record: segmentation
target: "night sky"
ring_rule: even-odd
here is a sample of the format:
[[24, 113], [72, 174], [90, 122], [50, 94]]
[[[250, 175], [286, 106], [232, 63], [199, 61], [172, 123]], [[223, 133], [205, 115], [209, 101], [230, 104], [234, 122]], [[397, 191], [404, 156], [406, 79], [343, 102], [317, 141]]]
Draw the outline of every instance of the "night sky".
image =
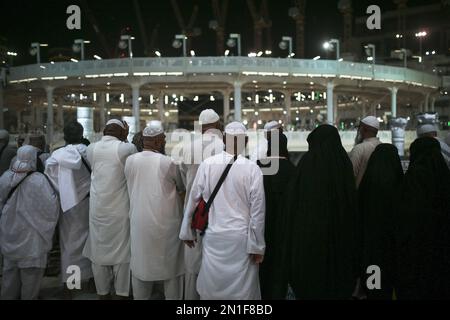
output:
[[[86, 49], [86, 55], [89, 59], [95, 54], [106, 55], [80, 1], [53, 0], [41, 1], [19, 0], [1, 0], [0, 5], [0, 43], [8, 49], [20, 53], [15, 61], [15, 65], [33, 62], [34, 58], [28, 54], [30, 42], [49, 43], [50, 49], [65, 48], [69, 55], [74, 39], [83, 38], [92, 42]], [[101, 0], [87, 1], [110, 48], [116, 56], [120, 53], [116, 48], [122, 30], [127, 27], [131, 28], [131, 34], [137, 38], [134, 44], [135, 56], [143, 56], [144, 52], [141, 35], [132, 0], [111, 1]], [[337, 8], [337, 1], [327, 0], [328, 1], [310, 0], [307, 4], [306, 35], [306, 59], [323, 53], [321, 44], [330, 37], [342, 37], [342, 17]], [[165, 56], [181, 56], [181, 50], [174, 49], [171, 45], [175, 34], [181, 31], [169, 0], [139, 0], [148, 38], [150, 38], [153, 29], [159, 25], [159, 30], [155, 45]], [[194, 4], [199, 4], [199, 14], [194, 27], [200, 27], [203, 33], [192, 41], [192, 47], [198, 56], [211, 56], [216, 54], [215, 46], [216, 42], [215, 32], [208, 27], [209, 21], [214, 19], [211, 2], [207, 0], [178, 0], [185, 21], [189, 20]], [[243, 55], [251, 51], [253, 43], [253, 25], [250, 13], [245, 0], [230, 0], [225, 33], [242, 33]], [[278, 43], [283, 35], [295, 37], [295, 23], [287, 14], [289, 8], [293, 4], [291, 0], [269, 0], [270, 14], [273, 23], [272, 32], [272, 44], [273, 56], [283, 55], [278, 47]], [[82, 31], [71, 31], [66, 28], [66, 8], [72, 4], [78, 4], [82, 9]], [[367, 5], [378, 4], [384, 12], [395, 8], [393, 1], [367, 0], [353, 0], [354, 16], [364, 16]], [[440, 0], [409, 0], [409, 6], [436, 3]], [[48, 49], [44, 49], [42, 54], [44, 62], [49, 57]], [[257, 5], [262, 1], [254, 0]]]

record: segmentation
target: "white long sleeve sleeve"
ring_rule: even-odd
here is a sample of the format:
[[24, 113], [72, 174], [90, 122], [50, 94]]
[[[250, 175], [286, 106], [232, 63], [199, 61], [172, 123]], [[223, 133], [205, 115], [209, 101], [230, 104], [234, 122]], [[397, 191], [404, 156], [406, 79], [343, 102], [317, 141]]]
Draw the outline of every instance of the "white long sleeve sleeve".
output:
[[248, 232], [247, 253], [264, 255], [266, 246], [264, 237], [265, 221], [265, 197], [263, 175], [260, 169], [256, 167], [252, 178], [250, 193], [250, 220]]

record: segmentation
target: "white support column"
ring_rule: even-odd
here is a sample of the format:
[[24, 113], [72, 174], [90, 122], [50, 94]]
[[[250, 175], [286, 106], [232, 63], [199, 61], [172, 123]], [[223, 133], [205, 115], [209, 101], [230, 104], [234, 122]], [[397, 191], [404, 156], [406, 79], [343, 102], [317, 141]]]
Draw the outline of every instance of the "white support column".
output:
[[22, 111], [23, 110], [19, 109], [16, 111], [17, 117], [17, 130], [20, 134], [21, 133], [22, 119]]
[[285, 91], [287, 92], [283, 92], [284, 96], [285, 110], [286, 112], [285, 123], [288, 126], [292, 125], [291, 124], [291, 117], [292, 99], [292, 95], [290, 91]]
[[429, 93], [426, 93], [424, 97], [424, 110], [425, 112], [429, 112], [430, 111], [429, 107], [430, 95]]
[[430, 100], [430, 112], [435, 112], [435, 108], [436, 96], [432, 96]]
[[362, 106], [362, 117], [361, 117], [362, 119], [366, 117], [367, 115], [367, 111], [366, 107], [367, 107], [366, 103], [363, 103]]
[[164, 125], [165, 123], [165, 101], [164, 103], [165, 96], [164, 92], [161, 91], [159, 95], [158, 104], [158, 110], [160, 118], [160, 120]]
[[333, 123], [337, 128], [339, 124], [338, 121], [338, 94], [334, 93], [333, 100]]
[[88, 138], [90, 141], [93, 137], [94, 133], [94, 113], [93, 108], [89, 107], [77, 107], [77, 121], [83, 126], [84, 130], [84, 136]]
[[0, 80], [0, 129], [4, 129], [5, 124], [4, 123], [4, 90], [2, 82]]
[[43, 118], [42, 114], [43, 100], [39, 99], [37, 105], [34, 106], [35, 110], [35, 125], [36, 123], [35, 129], [39, 132], [41, 132], [43, 128]]
[[396, 87], [392, 87], [391, 89], [390, 87], [391, 95], [391, 110], [392, 118], [397, 118], [397, 98], [398, 88]]
[[59, 95], [58, 97], [58, 101], [57, 118], [56, 122], [57, 126], [61, 131], [62, 132], [64, 128], [64, 116], [63, 103], [64, 105], [63, 95]]
[[235, 121], [239, 121], [239, 123], [242, 119], [242, 83], [238, 82], [235, 82], [234, 85], [234, 111]]
[[138, 84], [133, 84], [131, 85], [132, 89], [132, 112], [134, 119], [136, 133], [140, 131], [140, 103], [139, 99], [140, 93], [140, 85]]
[[105, 93], [100, 93], [99, 98], [99, 103], [100, 121], [100, 132], [105, 127], [106, 123], [106, 114], [105, 109], [106, 101], [106, 97]]
[[334, 100], [334, 88], [335, 86], [332, 80], [327, 83], [327, 123], [333, 125], [334, 119], [334, 110], [333, 106]]
[[47, 142], [50, 146], [53, 142], [54, 126], [54, 115], [53, 100], [54, 88], [52, 87], [46, 87], [45, 90], [46, 90], [47, 98], [47, 131], [46, 129], [47, 135]]
[[223, 94], [223, 120], [225, 125], [227, 124], [229, 115], [230, 113], [230, 92], [228, 91], [224, 91]]

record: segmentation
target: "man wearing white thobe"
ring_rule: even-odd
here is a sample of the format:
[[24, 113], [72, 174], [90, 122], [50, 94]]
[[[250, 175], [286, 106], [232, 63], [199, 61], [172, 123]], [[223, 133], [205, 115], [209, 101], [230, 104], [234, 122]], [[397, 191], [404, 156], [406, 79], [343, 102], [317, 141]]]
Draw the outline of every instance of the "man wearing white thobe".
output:
[[124, 169], [126, 159], [137, 151], [134, 145], [126, 142], [128, 134], [128, 126], [122, 121], [114, 119], [108, 122], [104, 131], [104, 137], [98, 142], [90, 145], [87, 149], [87, 157], [92, 169], [92, 177], [90, 193], [89, 233], [83, 253], [91, 261], [97, 293], [101, 299], [109, 299], [113, 283], [117, 297], [128, 297], [130, 286], [130, 232], [129, 209], [129, 199]]
[[267, 157], [268, 145], [268, 141], [270, 137], [272, 131], [279, 131], [279, 134], [283, 134], [283, 128], [281, 124], [279, 122], [275, 121], [271, 121], [267, 123], [266, 123], [264, 127], [264, 137], [262, 141], [258, 141], [256, 147], [253, 151], [250, 156], [250, 160], [256, 162], [259, 160], [264, 159]]
[[130, 266], [132, 274], [132, 283], [134, 298], [138, 300], [151, 300], [154, 283], [163, 280], [165, 300], [181, 300], [183, 296], [183, 276], [184, 272], [183, 243], [178, 237], [179, 231], [183, 218], [181, 197], [179, 193], [185, 190], [176, 164], [172, 159], [164, 155], [164, 149], [166, 141], [164, 131], [160, 121], [151, 121], [148, 127], [144, 129], [143, 134], [144, 151], [129, 157], [126, 162], [125, 171], [130, 201], [131, 245], [131, 259]]
[[37, 159], [38, 149], [31, 146], [24, 146], [17, 151], [17, 158], [12, 168], [4, 173], [0, 179], [0, 245], [4, 260], [1, 293], [1, 300], [33, 300], [37, 299], [47, 263], [48, 254], [52, 247], [52, 241], [59, 214], [59, 206], [57, 194], [44, 174], [37, 172]]
[[418, 138], [427, 137], [431, 137], [437, 140], [438, 140], [439, 143], [441, 147], [441, 152], [446, 163], [449, 169], [450, 169], [450, 146], [444, 140], [439, 138], [438, 135], [438, 129], [437, 125], [429, 124], [424, 124], [426, 125], [422, 125], [417, 128], [417, 134]]
[[91, 262], [85, 257], [82, 254], [88, 235], [89, 227], [89, 196], [91, 181], [90, 166], [87, 160], [86, 147], [82, 142], [84, 129], [81, 124], [76, 121], [67, 125], [64, 129], [64, 138], [66, 146], [55, 151], [47, 161], [46, 166], [45, 174], [49, 177], [59, 194], [62, 213], [60, 217], [58, 226], [59, 230], [59, 237], [61, 253], [61, 271], [62, 281], [64, 284], [73, 272], [67, 269], [71, 266], [78, 266], [81, 271], [81, 282], [92, 278]]
[[358, 189], [366, 170], [370, 158], [372, 154], [375, 150], [377, 146], [381, 143], [377, 136], [380, 127], [379, 122], [377, 118], [373, 116], [369, 116], [361, 120], [356, 140], [356, 145], [350, 153], [349, 156], [352, 163], [357, 187]]
[[[201, 162], [210, 157], [220, 153], [224, 150], [223, 137], [221, 131], [220, 117], [213, 109], [208, 109], [201, 112], [199, 119], [199, 123], [202, 128], [202, 135], [196, 134], [193, 140], [186, 143], [182, 146], [181, 155], [180, 171], [186, 191], [186, 196], [184, 204], [184, 208], [186, 208], [194, 180]], [[185, 247], [185, 266], [186, 268], [184, 290], [184, 300], [199, 300], [200, 297], [196, 289], [197, 279], [200, 269], [202, 253], [202, 248], [201, 237], [197, 237], [197, 242], [194, 248]]]
[[191, 228], [192, 217], [196, 206], [202, 198], [207, 201], [225, 169], [229, 163], [234, 162], [209, 211], [209, 221], [203, 241], [203, 257], [197, 283], [197, 289], [202, 300], [257, 300], [261, 298], [259, 282], [259, 265], [262, 261], [265, 250], [264, 232], [265, 210], [265, 198], [262, 172], [256, 164], [241, 155], [245, 148], [248, 141], [245, 126], [238, 122], [233, 122], [226, 127], [225, 131], [226, 151], [205, 160], [200, 166], [193, 184], [180, 233], [180, 239], [184, 240], [188, 246], [195, 246], [196, 233]]

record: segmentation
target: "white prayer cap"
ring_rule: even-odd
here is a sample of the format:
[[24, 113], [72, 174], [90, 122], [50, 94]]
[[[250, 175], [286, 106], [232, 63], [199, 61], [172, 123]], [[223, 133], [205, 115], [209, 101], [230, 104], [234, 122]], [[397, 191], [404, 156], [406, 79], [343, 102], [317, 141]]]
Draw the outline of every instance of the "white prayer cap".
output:
[[207, 109], [203, 111], [202, 111], [199, 117], [199, 121], [201, 125], [212, 124], [218, 122], [220, 119], [219, 115], [213, 110], [211, 109]]
[[154, 121], [150, 121], [150, 122], [143, 132], [143, 137], [155, 137], [164, 133], [164, 129], [162, 124], [161, 121], [152, 120]]
[[376, 129], [377, 130], [381, 129], [380, 128], [380, 125], [378, 119], [376, 117], [372, 116], [369, 116], [361, 120], [361, 124], [362, 123], [366, 125]]
[[122, 121], [121, 121], [117, 119], [113, 119], [109, 120], [106, 124], [106, 126], [112, 125], [114, 124], [119, 126], [123, 129], [126, 129]]
[[228, 124], [225, 129], [225, 133], [229, 135], [245, 135], [247, 131], [245, 127], [242, 123], [238, 122], [233, 122], [229, 124]]
[[438, 130], [436, 126], [432, 124], [426, 124], [419, 126], [417, 129], [417, 134], [419, 137], [425, 134], [430, 133], [436, 132], [436, 134]]
[[266, 123], [264, 127], [265, 132], [266, 131], [270, 131], [275, 130], [280, 128], [282, 126], [278, 123], [280, 122], [275, 121], [271, 121], [271, 122]]

